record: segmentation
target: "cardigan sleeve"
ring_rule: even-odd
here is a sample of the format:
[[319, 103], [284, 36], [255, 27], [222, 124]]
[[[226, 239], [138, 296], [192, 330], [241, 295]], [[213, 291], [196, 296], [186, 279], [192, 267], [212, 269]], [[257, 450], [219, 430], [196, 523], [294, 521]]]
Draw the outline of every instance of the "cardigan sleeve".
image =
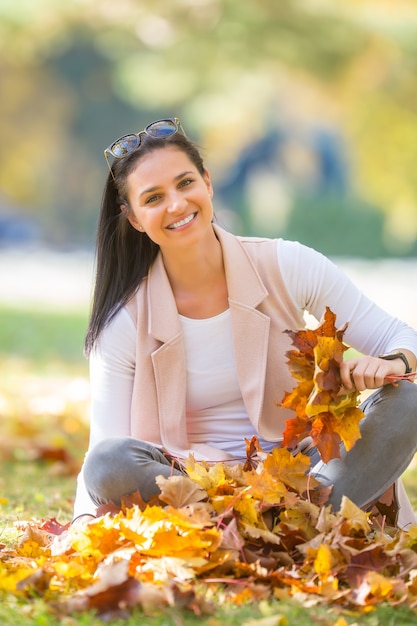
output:
[[[104, 329], [90, 357], [90, 437], [88, 449], [93, 447], [104, 438], [119, 436], [129, 436], [131, 432], [130, 418], [135, 362], [136, 331], [133, 321], [126, 309], [122, 308]], [[94, 513], [95, 507], [91, 501], [86, 490], [83, 477], [82, 469], [77, 480], [77, 487], [74, 508], [74, 517], [86, 513]]]
[[417, 355], [417, 332], [404, 322], [389, 314], [371, 300], [348, 278], [346, 274], [324, 255], [300, 243], [280, 239], [277, 243], [277, 253], [278, 263], [291, 298], [296, 306], [320, 321], [327, 305], [336, 315], [336, 326], [341, 329], [347, 321], [348, 325], [344, 338], [347, 344], [361, 352], [373, 356], [400, 348], [407, 349]]

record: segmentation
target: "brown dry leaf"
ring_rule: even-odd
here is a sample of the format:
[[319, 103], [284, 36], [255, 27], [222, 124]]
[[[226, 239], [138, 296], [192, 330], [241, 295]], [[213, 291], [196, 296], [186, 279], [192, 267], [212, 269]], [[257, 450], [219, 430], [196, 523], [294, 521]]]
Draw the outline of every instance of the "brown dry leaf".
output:
[[39, 549], [49, 546], [51, 539], [48, 531], [41, 527], [39, 527], [33, 524], [28, 524], [18, 542], [17, 546], [20, 553], [28, 556], [31, 551], [39, 552]]
[[156, 477], [157, 484], [161, 491], [159, 499], [175, 508], [179, 509], [191, 504], [199, 502], [207, 498], [207, 493], [187, 476], [173, 476], [168, 479], [161, 476]]

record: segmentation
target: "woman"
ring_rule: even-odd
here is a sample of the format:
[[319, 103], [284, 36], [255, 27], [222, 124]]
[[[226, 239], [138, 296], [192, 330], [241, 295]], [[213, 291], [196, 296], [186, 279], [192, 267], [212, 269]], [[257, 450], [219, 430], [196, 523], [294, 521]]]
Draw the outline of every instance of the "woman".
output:
[[[361, 424], [362, 437], [350, 452], [324, 465], [315, 450], [310, 450], [314, 474], [324, 484], [334, 485], [330, 501], [336, 510], [344, 493], [361, 507], [368, 507], [398, 479], [410, 462], [417, 447], [417, 386], [403, 380], [398, 387], [384, 384], [388, 376], [399, 376], [416, 369], [417, 333], [401, 321], [394, 319], [365, 297], [337, 267], [319, 253], [296, 242], [235, 236], [213, 224], [213, 185], [196, 147], [187, 139], [178, 119], [155, 121], [143, 131], [120, 138], [104, 151], [110, 170], [103, 198], [97, 240], [97, 271], [93, 305], [85, 346], [90, 359], [92, 404], [90, 445], [79, 479], [74, 513], [79, 521], [94, 517], [97, 506], [139, 490], [145, 501], [159, 492], [154, 476], [181, 473], [181, 461], [192, 452], [197, 460], [242, 460], [245, 455], [245, 439], [256, 434], [265, 452], [280, 444], [286, 420], [294, 414], [276, 405], [294, 385], [286, 364], [286, 352], [291, 346], [285, 330], [302, 328], [305, 310], [320, 320], [327, 305], [336, 314], [338, 328], [349, 323], [344, 340], [365, 356], [344, 361], [340, 375], [345, 389], [376, 390], [363, 405], [366, 417]], [[413, 513], [399, 481], [400, 526], [414, 521]], [[108, 154], [115, 158], [110, 166]]]

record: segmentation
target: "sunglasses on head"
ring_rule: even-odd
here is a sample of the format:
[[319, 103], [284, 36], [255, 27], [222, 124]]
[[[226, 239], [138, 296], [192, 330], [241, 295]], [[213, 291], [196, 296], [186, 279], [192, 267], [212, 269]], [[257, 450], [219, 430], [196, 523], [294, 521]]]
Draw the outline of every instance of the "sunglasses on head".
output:
[[144, 133], [155, 139], [168, 137], [180, 131], [185, 137], [186, 135], [179, 118], [172, 118], [170, 119], [164, 119], [155, 121], [146, 126], [143, 130], [138, 133], [132, 133], [124, 135], [115, 141], [104, 150], [104, 155], [111, 174], [114, 180], [113, 173], [108, 158], [108, 153], [115, 158], [121, 158], [125, 157], [138, 148], [141, 143], [141, 137]]

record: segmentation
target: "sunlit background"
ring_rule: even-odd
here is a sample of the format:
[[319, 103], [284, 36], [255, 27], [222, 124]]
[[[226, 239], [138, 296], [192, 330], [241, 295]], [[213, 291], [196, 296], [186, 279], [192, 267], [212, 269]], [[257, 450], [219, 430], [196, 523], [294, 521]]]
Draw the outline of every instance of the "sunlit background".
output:
[[0, 87], [1, 91], [0, 146], [0, 240], [3, 245], [38, 239], [60, 249], [91, 246], [106, 167], [102, 149], [121, 134], [139, 129], [156, 118], [179, 115], [189, 135], [201, 144], [216, 184], [217, 210], [236, 232], [286, 236], [314, 245], [327, 254], [368, 257], [416, 255], [417, 247], [417, 9], [415, 1], [365, 0], [135, 0], [0, 0]]
[[222, 224], [236, 233], [296, 239], [334, 258], [371, 297], [395, 314], [417, 327], [417, 2], [407, 0], [0, 0], [0, 415], [36, 417], [65, 414], [78, 402], [84, 416], [88, 397], [87, 365], [81, 352], [91, 293], [95, 228], [106, 171], [103, 149], [123, 133], [141, 130], [149, 122], [164, 117], [180, 116], [188, 135], [200, 145], [215, 185], [215, 211]]

